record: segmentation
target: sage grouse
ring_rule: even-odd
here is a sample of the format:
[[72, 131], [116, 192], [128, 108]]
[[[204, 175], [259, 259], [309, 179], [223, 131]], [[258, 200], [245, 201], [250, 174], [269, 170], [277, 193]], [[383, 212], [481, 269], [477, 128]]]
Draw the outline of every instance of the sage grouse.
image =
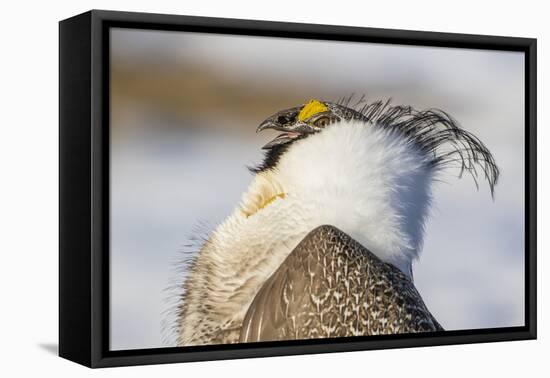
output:
[[252, 170], [255, 175], [240, 204], [228, 218], [214, 230], [191, 262], [183, 287], [178, 310], [177, 341], [180, 346], [227, 343], [441, 331], [442, 327], [430, 312], [413, 284], [412, 264], [421, 250], [424, 224], [429, 212], [432, 183], [442, 169], [454, 166], [471, 173], [475, 181], [482, 174], [488, 181], [492, 195], [499, 173], [491, 153], [478, 138], [458, 126], [450, 116], [439, 110], [418, 111], [406, 106], [393, 106], [388, 102], [350, 104], [348, 100], [335, 103], [312, 100], [304, 105], [278, 112], [261, 123], [257, 131], [272, 129], [281, 133], [266, 145], [264, 161]]

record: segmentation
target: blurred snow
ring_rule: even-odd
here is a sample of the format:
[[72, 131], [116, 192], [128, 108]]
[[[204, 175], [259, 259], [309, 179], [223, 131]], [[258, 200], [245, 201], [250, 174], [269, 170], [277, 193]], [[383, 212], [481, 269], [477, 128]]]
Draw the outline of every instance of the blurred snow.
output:
[[[228, 78], [262, 98], [270, 93], [288, 93], [289, 102], [298, 96], [304, 102], [311, 98], [333, 99], [352, 93], [367, 93], [369, 99], [393, 97], [394, 102], [422, 108], [436, 107], [447, 111], [467, 129], [477, 135], [492, 151], [502, 173], [493, 202], [487, 185], [482, 181], [478, 192], [471, 177], [456, 179], [456, 172], [451, 172], [435, 185], [433, 211], [427, 226], [423, 253], [414, 267], [415, 283], [431, 311], [446, 329], [463, 329], [516, 326], [524, 324], [524, 136], [523, 57], [522, 53], [348, 43], [220, 36], [188, 33], [118, 30], [112, 33], [113, 61], [116, 67], [143, 73], [132, 78], [136, 83], [145, 75], [175, 71], [185, 75], [185, 64], [199, 64], [212, 74], [211, 84], [220, 98], [205, 98], [204, 103], [216, 105], [206, 117], [201, 109], [183, 112], [174, 105], [157, 106], [114, 87], [116, 98], [125, 100], [114, 104], [112, 111], [111, 184], [111, 350], [173, 346], [173, 338], [163, 339], [162, 322], [170, 305], [168, 286], [183, 279], [184, 272], [176, 275], [177, 262], [182, 260], [181, 252], [197, 232], [197, 225], [204, 220], [211, 230], [232, 211], [252, 177], [245, 167], [261, 161], [260, 147], [273, 135], [255, 135], [255, 122], [246, 116], [246, 103], [238, 112], [243, 118], [225, 117], [221, 111], [224, 99], [229, 96], [216, 78]], [[160, 88], [185, 94], [192, 90], [184, 86]], [[156, 88], [149, 84], [142, 87], [145, 93]], [[237, 102], [239, 93], [230, 99]]]

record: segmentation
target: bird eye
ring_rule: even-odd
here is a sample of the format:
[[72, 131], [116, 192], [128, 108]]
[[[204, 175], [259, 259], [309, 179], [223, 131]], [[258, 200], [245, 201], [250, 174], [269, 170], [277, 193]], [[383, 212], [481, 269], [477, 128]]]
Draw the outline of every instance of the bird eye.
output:
[[328, 117], [322, 117], [318, 119], [314, 122], [314, 125], [322, 128], [326, 126], [330, 123], [330, 118]]
[[286, 117], [281, 115], [277, 118], [277, 122], [280, 124], [284, 124], [288, 123], [289, 119]]

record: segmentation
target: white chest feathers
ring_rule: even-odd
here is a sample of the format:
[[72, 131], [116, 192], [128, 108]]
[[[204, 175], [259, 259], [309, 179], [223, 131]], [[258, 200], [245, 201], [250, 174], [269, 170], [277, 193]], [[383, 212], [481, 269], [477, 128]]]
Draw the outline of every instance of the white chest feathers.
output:
[[326, 224], [335, 226], [347, 233], [383, 260], [394, 265], [410, 276], [412, 259], [417, 257], [422, 244], [423, 226], [429, 208], [433, 173], [428, 166], [426, 157], [399, 133], [381, 129], [359, 121], [350, 121], [333, 125], [319, 133], [294, 143], [280, 159], [275, 169], [257, 175], [243, 199], [241, 209], [231, 217], [242, 218], [239, 222], [242, 235], [256, 234], [266, 243], [278, 249], [290, 248], [315, 227]]

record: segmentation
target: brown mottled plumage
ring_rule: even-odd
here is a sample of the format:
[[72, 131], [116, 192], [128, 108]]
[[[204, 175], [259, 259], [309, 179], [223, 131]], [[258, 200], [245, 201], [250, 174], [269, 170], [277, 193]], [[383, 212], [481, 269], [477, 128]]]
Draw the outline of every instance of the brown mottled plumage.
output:
[[240, 335], [240, 342], [354, 336], [439, 331], [444, 330], [431, 314], [410, 279], [395, 267], [382, 261], [369, 251], [337, 228], [330, 226], [321, 226], [314, 230], [297, 246], [280, 267], [263, 285], [247, 312]]

